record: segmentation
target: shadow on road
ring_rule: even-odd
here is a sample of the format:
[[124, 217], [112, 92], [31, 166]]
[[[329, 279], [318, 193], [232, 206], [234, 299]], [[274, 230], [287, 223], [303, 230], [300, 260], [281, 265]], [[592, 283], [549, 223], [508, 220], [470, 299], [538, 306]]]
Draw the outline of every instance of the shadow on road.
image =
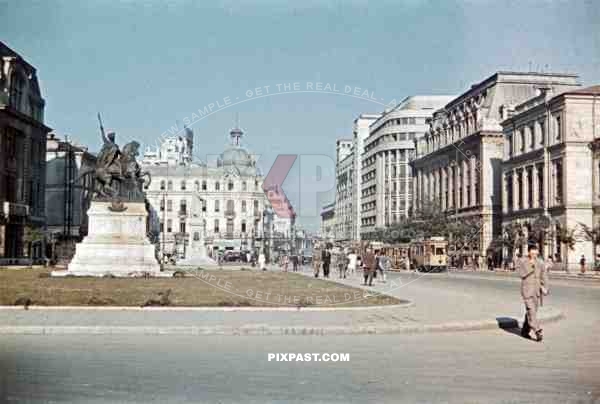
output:
[[508, 333], [513, 334], [519, 337], [528, 340], [521, 335], [521, 328], [517, 319], [510, 317], [495, 317], [499, 328]]

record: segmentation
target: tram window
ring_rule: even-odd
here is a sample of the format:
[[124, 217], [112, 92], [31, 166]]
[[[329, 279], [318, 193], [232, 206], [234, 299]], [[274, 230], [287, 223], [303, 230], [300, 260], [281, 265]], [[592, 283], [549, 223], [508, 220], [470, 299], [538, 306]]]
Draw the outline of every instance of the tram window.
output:
[[444, 255], [444, 248], [442, 247], [438, 247], [437, 249], [436, 247], [436, 251], [435, 255]]

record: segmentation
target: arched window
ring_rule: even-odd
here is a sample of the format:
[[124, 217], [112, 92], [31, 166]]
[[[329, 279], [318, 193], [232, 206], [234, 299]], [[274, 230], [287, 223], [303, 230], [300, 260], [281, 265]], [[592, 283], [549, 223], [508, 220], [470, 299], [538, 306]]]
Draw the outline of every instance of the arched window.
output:
[[184, 179], [181, 183], [181, 190], [186, 190], [186, 182]]
[[165, 190], [165, 188], [166, 184], [164, 180], [162, 180], [160, 184], [160, 190]]
[[246, 232], [246, 222], [244, 219], [241, 223], [241, 232], [244, 233]]
[[202, 182], [202, 188], [200, 188], [204, 191], [208, 190], [207, 189], [207, 183], [204, 179]]
[[234, 211], [234, 201], [232, 200], [228, 200], [227, 202], [227, 206], [226, 211], [229, 213], [233, 213]]
[[219, 219], [215, 219], [214, 222], [214, 231], [215, 233], [219, 233]]
[[214, 210], [215, 212], [219, 212], [220, 210], [220, 201], [218, 200], [216, 200], [214, 206]]
[[168, 182], [167, 189], [168, 191], [172, 191], [173, 190], [173, 186], [172, 181], [169, 180]]
[[220, 191], [220, 183], [217, 181], [215, 184], [215, 191]]
[[230, 180], [228, 183], [228, 191], [233, 191], [234, 187], [234, 185], [233, 181]]
[[242, 191], [247, 191], [247, 185], [246, 181], [243, 181], [242, 184]]

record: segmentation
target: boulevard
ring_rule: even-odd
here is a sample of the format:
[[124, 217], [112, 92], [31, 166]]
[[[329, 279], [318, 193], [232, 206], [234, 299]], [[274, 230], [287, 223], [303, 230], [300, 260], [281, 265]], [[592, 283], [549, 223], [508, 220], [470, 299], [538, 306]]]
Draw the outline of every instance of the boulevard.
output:
[[[522, 339], [517, 330], [496, 329], [488, 331], [454, 332], [405, 335], [305, 336], [265, 336], [255, 337], [233, 336], [112, 336], [108, 335], [34, 336], [18, 335], [1, 337], [0, 359], [3, 368], [0, 384], [2, 402], [87, 402], [91, 403], [204, 402], [265, 402], [303, 402], [305, 397], [311, 397], [311, 402], [469, 402], [518, 403], [522, 402], [593, 403], [600, 399], [600, 338], [600, 317], [597, 308], [600, 303], [600, 283], [557, 280], [552, 283], [548, 304], [559, 307], [565, 314], [565, 319], [544, 326], [546, 337], [543, 343]], [[411, 289], [435, 287], [457, 295], [466, 294], [477, 304], [478, 293], [482, 296], [493, 295], [498, 301], [519, 302], [518, 279], [492, 275], [450, 273], [424, 276], [404, 289], [404, 295], [411, 295]], [[350, 362], [268, 362], [268, 353], [350, 353]], [[433, 309], [445, 310], [453, 301], [441, 302], [432, 298]], [[389, 274], [388, 283], [397, 277], [409, 279], [416, 275]], [[415, 306], [428, 306], [428, 301], [418, 301]]]

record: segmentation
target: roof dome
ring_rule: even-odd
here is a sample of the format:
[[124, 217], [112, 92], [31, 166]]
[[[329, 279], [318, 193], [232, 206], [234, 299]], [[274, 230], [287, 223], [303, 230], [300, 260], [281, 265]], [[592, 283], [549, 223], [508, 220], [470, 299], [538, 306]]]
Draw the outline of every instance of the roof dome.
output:
[[246, 167], [253, 166], [254, 161], [252, 157], [247, 150], [239, 146], [231, 146], [227, 147], [220, 157], [220, 161], [223, 166], [227, 166]]

